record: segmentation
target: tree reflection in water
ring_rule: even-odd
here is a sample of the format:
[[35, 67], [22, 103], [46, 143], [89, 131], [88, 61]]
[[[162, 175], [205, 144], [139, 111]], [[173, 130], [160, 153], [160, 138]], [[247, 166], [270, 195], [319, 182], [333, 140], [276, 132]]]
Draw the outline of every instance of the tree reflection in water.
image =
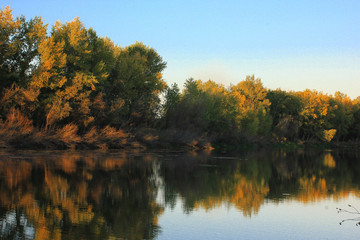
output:
[[345, 198], [352, 194], [359, 196], [359, 178], [360, 166], [357, 156], [349, 154], [318, 151], [296, 151], [292, 152], [278, 151], [267, 151], [265, 152], [251, 152], [238, 155], [236, 159], [209, 158], [209, 156], [199, 155], [195, 156], [181, 155], [174, 161], [166, 161], [163, 165], [163, 173], [165, 180], [165, 197], [170, 206], [174, 207], [174, 193], [179, 194], [183, 202], [185, 213], [198, 208], [210, 209], [225, 203], [236, 206], [246, 217], [257, 213], [266, 199], [277, 202], [281, 202], [285, 199], [294, 199], [305, 203], [319, 201], [331, 197], [335, 199]]
[[158, 215], [162, 213], [162, 207], [155, 202], [156, 185], [148, 179], [153, 173], [152, 161], [146, 161], [144, 157], [134, 157], [124, 153], [111, 155], [80, 153], [66, 153], [64, 154], [38, 154], [29, 158], [19, 157], [15, 159], [10, 156], [2, 156], [0, 163], [0, 217], [0, 238], [9, 239], [106, 239], [113, 237], [128, 239], [151, 239], [157, 236], [160, 229], [157, 224]]
[[[113, 238], [134, 239], [155, 239], [161, 230], [157, 222], [159, 217], [166, 207], [173, 208], [179, 203], [183, 204], [183, 213], [188, 213], [201, 209], [209, 210], [224, 204], [234, 206], [241, 211], [244, 216], [249, 217], [258, 213], [265, 201], [280, 202], [290, 199], [307, 203], [329, 198], [338, 199], [346, 197], [352, 194], [359, 196], [360, 170], [360, 161], [356, 153], [347, 152], [299, 151], [278, 151], [241, 152], [230, 158], [209, 153], [151, 154], [122, 152], [110, 153], [80, 152], [33, 152], [1, 153], [0, 160], [0, 238], [5, 239], [109, 239]], [[162, 197], [160, 202], [158, 196], [159, 192]]]

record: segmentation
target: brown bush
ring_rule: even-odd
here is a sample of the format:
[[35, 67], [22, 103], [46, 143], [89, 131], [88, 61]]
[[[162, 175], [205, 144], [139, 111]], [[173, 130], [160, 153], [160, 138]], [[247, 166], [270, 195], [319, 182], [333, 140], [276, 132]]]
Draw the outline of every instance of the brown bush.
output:
[[67, 145], [72, 145], [80, 142], [81, 140], [81, 138], [77, 135], [78, 127], [77, 125], [70, 123], [72, 124], [68, 124], [56, 131], [56, 133], [52, 136], [55, 138], [63, 142]]
[[105, 150], [109, 148], [120, 148], [124, 147], [127, 143], [127, 138], [128, 140], [129, 135], [122, 130], [117, 130], [116, 128], [109, 126], [107, 126], [102, 129], [98, 130], [94, 127], [93, 127], [84, 135], [83, 140], [87, 145], [93, 148], [96, 148]]
[[0, 148], [6, 148], [12, 146], [18, 147], [27, 144], [32, 135], [34, 131], [34, 128], [31, 120], [29, 119], [17, 109], [11, 109], [7, 116], [6, 115], [6, 119], [2, 124], [0, 121]]
[[32, 122], [32, 120], [30, 120], [25, 116], [17, 109], [11, 109], [9, 113], [6, 118], [5, 122], [2, 124], [0, 124], [0, 134], [11, 135], [9, 136], [18, 135], [23, 135], [30, 134], [34, 129]]
[[84, 135], [83, 139], [86, 143], [91, 144], [96, 144], [99, 140], [99, 134], [96, 128], [97, 127], [93, 127]]
[[127, 134], [122, 130], [121, 129], [117, 130], [117, 129], [108, 125], [100, 131], [100, 135], [101, 139], [109, 141], [114, 141], [128, 137], [128, 134]]
[[40, 148], [59, 149], [64, 149], [69, 148], [74, 149], [81, 141], [81, 137], [77, 134], [78, 126], [74, 124], [68, 124], [61, 128], [53, 128], [43, 129], [34, 133], [32, 137], [33, 144]]

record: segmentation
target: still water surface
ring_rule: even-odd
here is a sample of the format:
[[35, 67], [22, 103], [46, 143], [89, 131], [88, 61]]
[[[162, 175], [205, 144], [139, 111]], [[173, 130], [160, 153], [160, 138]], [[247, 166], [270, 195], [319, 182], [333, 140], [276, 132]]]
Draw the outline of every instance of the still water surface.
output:
[[267, 150], [221, 155], [211, 153], [169, 153], [155, 152], [151, 153], [117, 152], [106, 153], [96, 152], [39, 152], [30, 151], [0, 152], [0, 239], [360, 239], [360, 226], [355, 225], [360, 221], [360, 215], [343, 212], [338, 213], [336, 208], [341, 208], [353, 212], [357, 211], [347, 204], [360, 209], [360, 155], [355, 151], [301, 151], [286, 152], [278, 150], [272, 151]]

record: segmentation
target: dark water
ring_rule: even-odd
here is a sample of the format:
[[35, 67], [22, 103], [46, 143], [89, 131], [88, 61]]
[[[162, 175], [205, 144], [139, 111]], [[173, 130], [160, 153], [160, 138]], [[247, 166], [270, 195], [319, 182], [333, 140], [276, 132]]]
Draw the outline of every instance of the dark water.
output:
[[356, 212], [349, 204], [360, 210], [360, 156], [355, 151], [304, 151], [286, 152], [277, 150], [247, 152], [230, 155], [220, 155], [205, 153], [145, 153], [123, 152], [104, 153], [90, 152], [0, 152], [0, 239], [360, 239], [360, 227], [356, 225], [360, 220], [360, 213], [338, 212], [336, 208], [342, 208], [351, 212]]

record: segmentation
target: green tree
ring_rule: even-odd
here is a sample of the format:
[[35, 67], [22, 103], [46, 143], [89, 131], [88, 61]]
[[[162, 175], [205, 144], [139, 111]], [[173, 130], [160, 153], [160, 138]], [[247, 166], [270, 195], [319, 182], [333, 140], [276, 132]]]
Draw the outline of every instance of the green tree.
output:
[[174, 118], [173, 120], [174, 113], [175, 115], [174, 111], [176, 111], [177, 104], [179, 103], [180, 99], [180, 90], [175, 82], [171, 87], [167, 87], [167, 88], [165, 92], [165, 97], [164, 95], [165, 101], [163, 107], [163, 116], [165, 119], [165, 128], [168, 128], [169, 126], [169, 122], [172, 122], [176, 120]]
[[353, 101], [353, 108], [352, 106], [353, 119], [352, 123], [349, 128], [348, 133], [349, 131], [348, 138], [353, 139], [359, 140], [360, 136], [360, 97], [358, 97], [354, 100]]
[[336, 136], [335, 136], [337, 140], [344, 140], [348, 133], [349, 128], [352, 123], [353, 119], [353, 107], [352, 102], [350, 98], [344, 94], [339, 92], [336, 92], [334, 98], [333, 96], [330, 100], [330, 104], [331, 106], [329, 115], [330, 119], [329, 120], [331, 127], [332, 128], [336, 129]]
[[106, 100], [111, 107], [112, 111], [111, 117], [113, 120], [112, 124], [119, 126], [149, 126], [152, 121], [156, 118], [156, 111], [160, 103], [159, 95], [166, 89], [166, 84], [162, 77], [162, 72], [166, 66], [166, 64], [158, 53], [154, 49], [138, 42], [121, 50], [116, 63], [115, 68], [105, 87]]
[[217, 84], [210, 80], [206, 82], [199, 84], [200, 88], [204, 93], [203, 97], [206, 104], [205, 121], [206, 119], [206, 131], [210, 133], [210, 134], [223, 135], [223, 134], [227, 135], [234, 130], [234, 112], [232, 107], [229, 103], [229, 91], [221, 85]]
[[174, 115], [173, 119], [176, 121], [171, 124], [174, 124], [177, 129], [182, 129], [194, 132], [199, 134], [203, 133], [206, 125], [205, 119], [206, 105], [206, 101], [203, 96], [204, 96], [204, 92], [200, 88], [201, 81], [197, 79], [197, 81], [192, 78], [190, 78], [185, 81], [183, 93], [180, 101], [177, 105], [176, 111], [174, 111]]
[[270, 108], [270, 113], [272, 117], [273, 121], [273, 132], [278, 141], [282, 141], [287, 139], [292, 140], [296, 140], [298, 136], [299, 126], [300, 128], [299, 113], [301, 112], [302, 106], [301, 99], [292, 92], [288, 92], [279, 89], [275, 90], [268, 90], [267, 97], [271, 103]]

